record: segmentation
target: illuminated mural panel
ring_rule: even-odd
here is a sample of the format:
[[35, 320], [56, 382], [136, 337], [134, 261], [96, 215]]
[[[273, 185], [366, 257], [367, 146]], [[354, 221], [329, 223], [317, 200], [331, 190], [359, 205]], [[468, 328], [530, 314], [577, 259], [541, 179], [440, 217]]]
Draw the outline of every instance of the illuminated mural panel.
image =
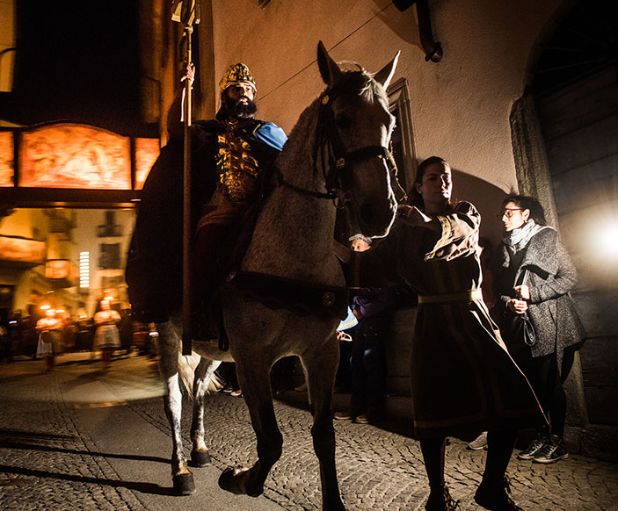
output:
[[13, 186], [14, 163], [13, 146], [13, 136], [12, 132], [7, 131], [3, 132], [0, 132], [0, 186]]
[[135, 190], [141, 190], [151, 168], [159, 154], [160, 148], [158, 139], [142, 138], [137, 138], [135, 141], [136, 162], [135, 185]]
[[34, 264], [41, 264], [45, 261], [46, 247], [45, 242], [36, 240], [18, 237], [0, 235], [0, 261], [5, 262], [10, 261]]
[[28, 187], [110, 189], [131, 189], [130, 168], [130, 143], [128, 138], [101, 129], [73, 124], [59, 124], [23, 133], [20, 151], [21, 163], [19, 186]]

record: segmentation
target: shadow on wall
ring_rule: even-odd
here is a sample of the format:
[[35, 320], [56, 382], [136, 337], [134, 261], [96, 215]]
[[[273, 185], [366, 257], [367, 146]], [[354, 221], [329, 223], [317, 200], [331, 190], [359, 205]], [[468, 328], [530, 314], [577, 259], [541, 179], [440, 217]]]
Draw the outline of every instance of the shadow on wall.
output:
[[457, 200], [464, 200], [473, 203], [480, 213], [482, 218], [480, 235], [489, 238], [495, 248], [501, 239], [503, 230], [500, 218], [498, 216], [502, 202], [507, 193], [498, 187], [486, 181], [456, 169], [452, 169], [454, 188], [453, 198]]
[[404, 41], [423, 50], [420, 39], [418, 24], [416, 16], [416, 8], [407, 9], [402, 12], [398, 10], [392, 2], [385, 7], [383, 0], [373, 0], [377, 8], [382, 9], [377, 13], [378, 18]]

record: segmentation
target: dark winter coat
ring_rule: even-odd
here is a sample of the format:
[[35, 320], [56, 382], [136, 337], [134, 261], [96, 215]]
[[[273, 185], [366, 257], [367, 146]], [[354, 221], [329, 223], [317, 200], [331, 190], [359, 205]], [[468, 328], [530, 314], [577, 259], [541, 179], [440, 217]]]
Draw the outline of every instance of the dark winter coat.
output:
[[523, 259], [515, 271], [514, 281], [505, 277], [514, 273], [508, 269], [511, 264], [511, 255], [505, 244], [500, 245], [497, 282], [501, 305], [506, 315], [506, 302], [515, 296], [513, 289], [516, 282], [522, 282], [522, 272], [528, 270], [527, 283], [530, 290], [530, 299], [528, 303], [528, 314], [535, 329], [537, 342], [531, 349], [532, 357], [542, 357], [556, 352], [558, 367], [562, 366], [563, 353], [566, 347], [581, 343], [585, 336], [584, 328], [580, 320], [569, 292], [574, 288], [577, 282], [577, 272], [569, 255], [559, 238], [557, 231], [552, 228], [544, 228], [532, 237], [524, 249]]

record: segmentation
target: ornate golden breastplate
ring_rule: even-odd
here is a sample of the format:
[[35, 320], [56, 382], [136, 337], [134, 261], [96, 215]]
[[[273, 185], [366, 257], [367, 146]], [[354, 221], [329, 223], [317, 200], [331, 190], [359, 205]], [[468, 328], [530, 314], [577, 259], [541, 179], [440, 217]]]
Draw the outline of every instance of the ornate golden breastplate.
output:
[[226, 132], [218, 134], [218, 152], [216, 158], [216, 163], [219, 174], [219, 189], [233, 202], [241, 202], [253, 200], [257, 191], [257, 178], [260, 171], [258, 162], [252, 155], [252, 149], [250, 144], [241, 138], [235, 130], [237, 123], [228, 121]]

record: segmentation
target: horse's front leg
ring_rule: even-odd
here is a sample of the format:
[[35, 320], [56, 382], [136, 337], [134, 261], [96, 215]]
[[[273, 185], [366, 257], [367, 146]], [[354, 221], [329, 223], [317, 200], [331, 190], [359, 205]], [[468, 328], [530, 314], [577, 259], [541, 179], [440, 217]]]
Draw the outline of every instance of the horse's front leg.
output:
[[[253, 428], [256, 434], [258, 459], [251, 468], [228, 468], [220, 475], [219, 484], [222, 489], [238, 494], [245, 494], [256, 497], [263, 493], [265, 481], [272, 467], [281, 456], [282, 450], [283, 438], [277, 424], [272, 401], [272, 391], [270, 385], [270, 361], [266, 360], [265, 355], [254, 349], [248, 349], [242, 352], [242, 360], [236, 359], [238, 379], [250, 414]], [[252, 346], [259, 346], [258, 341]]]
[[165, 412], [169, 422], [172, 435], [173, 448], [171, 461], [174, 490], [181, 495], [189, 495], [195, 492], [195, 486], [192, 474], [188, 467], [187, 460], [184, 454], [182, 439], [181, 421], [182, 409], [182, 395], [180, 384], [178, 365], [179, 361], [179, 346], [180, 340], [176, 329], [171, 320], [164, 323], [157, 324], [159, 335], [160, 370], [166, 387], [166, 394], [164, 398]]
[[194, 396], [191, 436], [193, 447], [191, 453], [191, 459], [193, 466], [202, 467], [210, 463], [211, 459], [208, 448], [205, 442], [204, 417], [204, 397], [211, 387], [213, 389], [219, 384], [215, 372], [221, 361], [212, 361], [202, 357], [196, 369], [193, 385], [193, 398]]
[[329, 342], [325, 345], [314, 349], [304, 355], [301, 359], [306, 371], [313, 419], [312, 433], [314, 450], [319, 461], [322, 492], [323, 510], [345, 510], [340, 494], [336, 469], [335, 454], [335, 433], [332, 420], [332, 396], [339, 359], [339, 345], [335, 342]]

